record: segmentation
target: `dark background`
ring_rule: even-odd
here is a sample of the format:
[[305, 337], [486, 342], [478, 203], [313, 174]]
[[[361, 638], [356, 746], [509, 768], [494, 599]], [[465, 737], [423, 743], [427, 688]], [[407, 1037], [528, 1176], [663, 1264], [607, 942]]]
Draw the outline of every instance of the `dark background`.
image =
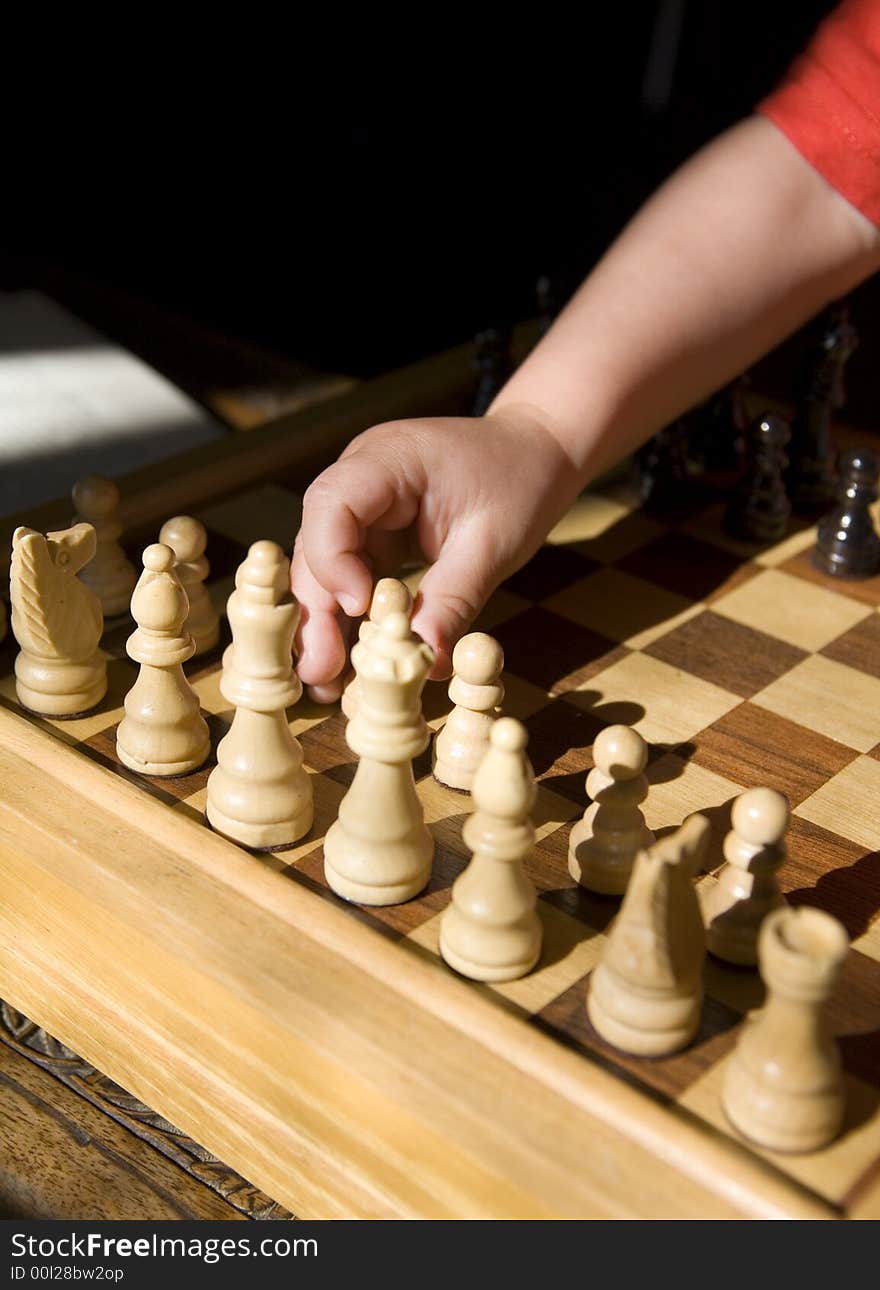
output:
[[532, 315], [536, 277], [549, 273], [557, 298], [564, 299], [655, 184], [698, 146], [743, 115], [773, 86], [831, 4], [828, 0], [752, 3], [650, 0], [575, 6], [566, 11], [513, 10], [477, 37], [467, 13], [415, 10], [393, 33], [356, 33], [356, 77], [325, 42], [314, 47], [306, 34], [267, 27], [238, 63], [214, 69], [210, 50], [202, 50], [200, 87], [184, 106], [168, 92], [168, 68], [155, 60], [137, 74], [108, 53], [108, 83], [74, 75], [49, 129], [6, 122], [20, 160], [20, 182], [6, 200], [0, 285], [11, 287], [83, 280], [112, 287], [243, 339], [338, 370], [367, 374], [467, 339], [486, 324]]

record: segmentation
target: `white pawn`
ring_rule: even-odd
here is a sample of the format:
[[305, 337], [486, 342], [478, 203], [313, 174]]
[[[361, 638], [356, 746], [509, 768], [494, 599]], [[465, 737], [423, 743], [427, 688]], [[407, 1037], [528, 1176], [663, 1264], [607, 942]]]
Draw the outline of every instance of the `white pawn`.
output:
[[195, 646], [195, 656], [214, 649], [219, 639], [219, 616], [204, 585], [211, 568], [206, 557], [207, 534], [203, 524], [191, 516], [178, 516], [166, 521], [160, 532], [159, 542], [171, 547], [175, 555], [175, 570], [188, 597], [189, 611], [185, 626], [192, 636]]
[[643, 772], [647, 762], [648, 744], [638, 732], [625, 725], [613, 725], [600, 732], [593, 745], [594, 766], [586, 779], [586, 790], [593, 803], [572, 830], [569, 845], [569, 871], [579, 884], [600, 894], [619, 895], [625, 892], [637, 853], [653, 843], [655, 835], [647, 828], [640, 804], [648, 794], [648, 782]]
[[707, 929], [708, 948], [717, 957], [738, 965], [756, 965], [759, 928], [767, 914], [784, 904], [776, 875], [786, 856], [784, 837], [789, 818], [789, 804], [783, 795], [769, 788], [756, 788], [740, 795], [733, 804], [731, 815], [732, 828], [725, 838], [723, 852], [727, 864], [719, 871], [716, 882], [701, 889], [701, 901]]
[[96, 531], [97, 547], [95, 556], [80, 574], [80, 580], [98, 596], [105, 617], [110, 618], [126, 614], [138, 574], [118, 542], [123, 529], [119, 517], [119, 493], [115, 482], [102, 476], [92, 475], [78, 481], [71, 492], [75, 509], [74, 522], [80, 521], [90, 523]]
[[434, 742], [434, 777], [441, 783], [460, 790], [471, 790], [477, 770], [489, 747], [490, 733], [504, 694], [504, 686], [500, 679], [504, 664], [503, 650], [497, 641], [485, 633], [475, 632], [461, 638], [456, 645], [452, 657], [454, 674], [448, 690], [449, 697], [456, 705]]
[[749, 1140], [770, 1151], [801, 1153], [818, 1150], [836, 1138], [844, 1119], [845, 1099], [839, 1050], [824, 1021], [823, 1008], [831, 994], [848, 951], [848, 936], [838, 920], [818, 909], [785, 907], [769, 913], [760, 930], [758, 948], [761, 972], [768, 991], [763, 1009], [747, 1016], [736, 1047], [726, 1066], [721, 1101], [731, 1123]]
[[[393, 578], [382, 578], [376, 584], [371, 601], [368, 617], [361, 623], [357, 640], [367, 642], [381, 624], [390, 614], [404, 613], [409, 621], [412, 611], [413, 599], [409, 590], [403, 582]], [[349, 721], [354, 717], [361, 694], [360, 683], [356, 674], [349, 681], [342, 694], [341, 703], [342, 711]]]
[[210, 750], [209, 728], [199, 712], [199, 700], [183, 673], [182, 665], [194, 652], [193, 640], [183, 626], [188, 610], [187, 597], [174, 571], [174, 554], [170, 547], [154, 543], [143, 552], [144, 570], [132, 596], [131, 613], [138, 626], [125, 645], [130, 658], [141, 664], [139, 675], [124, 701], [125, 715], [117, 730], [117, 753], [122, 764], [144, 775], [169, 777], [187, 774], [205, 762]]
[[236, 709], [231, 728], [217, 748], [217, 764], [207, 783], [207, 819], [216, 831], [252, 849], [273, 849], [290, 845], [308, 832], [313, 822], [313, 792], [311, 778], [304, 768], [302, 748], [288, 726], [286, 709], [300, 698], [302, 687], [292, 665], [292, 644], [301, 611], [289, 588], [289, 562], [280, 546], [268, 540], [254, 543], [236, 574], [236, 590], [230, 595], [227, 612], [233, 635], [233, 646], [226, 652], [220, 685], [221, 693]]
[[442, 957], [454, 969], [475, 981], [501, 981], [519, 978], [532, 970], [541, 955], [542, 925], [536, 910], [536, 890], [523, 871], [523, 863], [533, 850], [535, 833], [530, 817], [536, 794], [534, 774], [525, 752], [527, 733], [522, 724], [512, 718], [500, 718], [492, 725], [489, 748], [477, 772], [472, 789], [476, 812], [465, 821], [463, 839], [473, 854], [470, 863], [453, 885], [451, 901], [441, 920], [439, 946]]
[[621, 909], [610, 931], [602, 959], [591, 976], [586, 1008], [595, 1030], [610, 1044], [625, 1052], [641, 1056], [663, 1056], [680, 1050], [692, 1039], [699, 1026], [703, 993], [702, 972], [707, 942], [693, 882], [709, 837], [709, 821], [699, 814], [689, 818], [675, 834], [663, 838], [638, 855]]

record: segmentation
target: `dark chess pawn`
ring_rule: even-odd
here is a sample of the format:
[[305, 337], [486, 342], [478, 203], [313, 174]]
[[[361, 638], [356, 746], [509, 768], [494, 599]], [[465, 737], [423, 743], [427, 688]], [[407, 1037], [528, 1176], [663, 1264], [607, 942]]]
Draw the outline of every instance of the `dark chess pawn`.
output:
[[819, 523], [817, 543], [812, 556], [813, 564], [826, 574], [846, 578], [860, 578], [872, 576], [880, 570], [880, 543], [869, 508], [878, 496], [878, 462], [873, 453], [865, 448], [843, 453], [839, 463], [838, 503]]
[[675, 501], [689, 482], [687, 447], [687, 427], [683, 421], [678, 421], [660, 431], [637, 451], [636, 455], [637, 485], [640, 498], [643, 503], [664, 506]]
[[743, 476], [729, 504], [725, 517], [725, 527], [732, 535], [746, 540], [767, 543], [779, 540], [785, 534], [791, 509], [783, 478], [786, 462], [786, 448], [790, 435], [789, 425], [782, 417], [765, 412], [752, 423], [747, 433], [747, 465]]
[[472, 410], [473, 417], [484, 415], [512, 372], [513, 364], [510, 349], [512, 337], [512, 327], [490, 327], [479, 333], [475, 339], [475, 352], [474, 363], [477, 373], [477, 381]]
[[793, 509], [806, 516], [814, 516], [830, 503], [834, 495], [833, 452], [831, 437], [831, 413], [844, 403], [844, 366], [858, 346], [858, 336], [846, 305], [841, 303], [834, 306], [820, 317], [808, 350], [797, 396], [797, 409], [792, 425], [787, 483]]
[[690, 429], [688, 452], [689, 458], [695, 467], [710, 474], [726, 474], [742, 470], [745, 451], [745, 439], [749, 421], [746, 397], [749, 380], [748, 376], [742, 376], [721, 389], [688, 418]]

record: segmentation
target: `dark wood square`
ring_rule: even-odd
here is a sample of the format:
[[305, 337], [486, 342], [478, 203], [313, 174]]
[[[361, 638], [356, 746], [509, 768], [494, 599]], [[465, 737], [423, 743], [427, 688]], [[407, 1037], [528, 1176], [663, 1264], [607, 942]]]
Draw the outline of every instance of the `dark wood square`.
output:
[[643, 652], [684, 671], [716, 684], [744, 698], [749, 698], [806, 657], [806, 652], [768, 635], [706, 610], [647, 646]]
[[616, 642], [539, 606], [534, 606], [499, 626], [494, 634], [504, 649], [506, 670], [553, 694], [558, 694], [574, 689], [608, 665], [610, 653], [618, 649]]
[[553, 595], [599, 568], [600, 564], [571, 546], [543, 546], [523, 567], [505, 581], [504, 586], [515, 594], [536, 602]]
[[794, 808], [858, 756], [855, 750], [746, 701], [694, 737], [693, 761], [745, 787], [764, 786], [773, 788], [785, 794]]
[[880, 914], [880, 854], [798, 816], [792, 816], [786, 840], [788, 854], [779, 875], [780, 884], [791, 904], [808, 905], [823, 909], [840, 920], [853, 941], [863, 935]]
[[636, 576], [694, 600], [703, 600], [728, 579], [742, 563], [741, 559], [729, 551], [679, 531], [671, 531], [633, 552], [618, 563], [619, 567]]
[[864, 619], [819, 652], [834, 660], [876, 677], [880, 677], [880, 614], [874, 614]]

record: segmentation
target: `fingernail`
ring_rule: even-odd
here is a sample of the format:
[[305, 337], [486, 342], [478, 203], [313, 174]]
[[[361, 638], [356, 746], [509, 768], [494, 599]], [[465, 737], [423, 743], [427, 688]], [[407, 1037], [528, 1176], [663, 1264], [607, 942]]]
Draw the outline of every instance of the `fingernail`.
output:
[[337, 598], [338, 602], [343, 610], [349, 617], [353, 617], [359, 614], [359, 605], [355, 598], [345, 593], [340, 593]]

